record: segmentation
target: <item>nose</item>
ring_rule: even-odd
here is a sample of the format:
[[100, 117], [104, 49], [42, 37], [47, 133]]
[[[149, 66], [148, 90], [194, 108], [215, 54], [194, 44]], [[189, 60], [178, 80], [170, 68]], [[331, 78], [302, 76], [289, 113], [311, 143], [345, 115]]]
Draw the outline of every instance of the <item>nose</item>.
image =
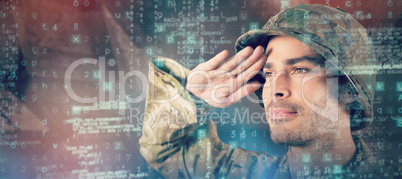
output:
[[273, 80], [273, 86], [272, 90], [273, 94], [273, 99], [277, 99], [276, 100], [280, 99], [284, 99], [290, 96], [291, 92], [290, 91], [290, 87], [289, 76], [286, 72], [282, 72], [278, 74], [277, 75]]

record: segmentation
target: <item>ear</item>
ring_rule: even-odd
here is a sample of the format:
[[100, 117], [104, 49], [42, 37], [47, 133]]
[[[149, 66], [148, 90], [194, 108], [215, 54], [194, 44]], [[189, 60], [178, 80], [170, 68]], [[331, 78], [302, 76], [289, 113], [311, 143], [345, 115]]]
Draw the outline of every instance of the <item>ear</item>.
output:
[[340, 98], [340, 103], [344, 104], [345, 105], [349, 103], [351, 103], [357, 100], [358, 98], [358, 92], [355, 91], [352, 84], [351, 83], [347, 83], [343, 88], [341, 91]]

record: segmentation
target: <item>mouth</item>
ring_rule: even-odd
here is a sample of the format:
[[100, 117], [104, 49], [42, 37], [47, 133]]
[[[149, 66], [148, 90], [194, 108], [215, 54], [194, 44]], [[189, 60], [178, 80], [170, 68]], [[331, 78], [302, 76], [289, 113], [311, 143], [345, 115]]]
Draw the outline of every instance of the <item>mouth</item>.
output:
[[282, 123], [286, 121], [290, 121], [291, 119], [295, 118], [298, 113], [295, 111], [290, 110], [286, 109], [276, 108], [271, 108], [270, 111], [270, 116], [273, 122], [278, 123]]

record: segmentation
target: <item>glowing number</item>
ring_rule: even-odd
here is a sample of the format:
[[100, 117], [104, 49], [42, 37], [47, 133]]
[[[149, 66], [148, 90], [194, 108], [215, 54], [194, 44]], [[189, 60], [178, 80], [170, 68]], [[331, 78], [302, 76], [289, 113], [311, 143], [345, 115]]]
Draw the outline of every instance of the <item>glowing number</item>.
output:
[[371, 17], [371, 13], [368, 13], [367, 16], [368, 19], [371, 19], [372, 15]]
[[200, 155], [199, 160], [200, 162], [204, 162], [204, 155]]
[[388, 2], [388, 6], [393, 6], [393, 4], [392, 0], [389, 0]]
[[53, 30], [57, 31], [57, 25], [56, 23], [53, 27]]
[[79, 29], [78, 24], [79, 23], [74, 23], [74, 30], [78, 30]]
[[231, 168], [231, 172], [236, 172], [236, 169], [233, 165]]
[[21, 148], [24, 149], [26, 148], [26, 143], [24, 142], [21, 143]]
[[90, 72], [86, 71], [83, 73], [85, 74], [85, 78], [88, 78], [89, 77], [89, 73]]
[[84, 41], [87, 42], [88, 42], [89, 38], [88, 36], [84, 36]]
[[179, 19], [180, 18], [183, 18], [184, 16], [183, 10], [182, 12], [181, 10], [178, 14]]
[[87, 7], [89, 6], [89, 1], [87, 0], [84, 1], [84, 6]]
[[392, 11], [389, 11], [388, 14], [388, 16], [391, 20], [392, 16]]
[[225, 29], [225, 24], [221, 24], [220, 28], [221, 26], [221, 31], [224, 31]]
[[110, 35], [105, 35], [106, 39], [105, 43], [107, 43], [109, 41], [110, 37]]
[[14, 149], [16, 148], [16, 142], [12, 142], [10, 145], [11, 148]]
[[79, 4], [78, 0], [75, 0], [73, 3], [73, 5], [77, 7]]
[[131, 156], [131, 154], [126, 154], [127, 158], [127, 160], [128, 162]]
[[168, 167], [168, 172], [166, 173], [171, 173], [173, 171], [173, 167], [171, 166]]
[[26, 112], [26, 107], [24, 105], [21, 109], [21, 112], [24, 113]]

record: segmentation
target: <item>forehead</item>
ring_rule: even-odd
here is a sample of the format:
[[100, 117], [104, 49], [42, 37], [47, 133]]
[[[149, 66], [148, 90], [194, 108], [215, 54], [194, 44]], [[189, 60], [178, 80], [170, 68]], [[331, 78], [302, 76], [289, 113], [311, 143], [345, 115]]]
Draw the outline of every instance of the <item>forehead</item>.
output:
[[317, 54], [312, 48], [300, 41], [294, 38], [285, 36], [276, 36], [271, 39], [268, 44], [266, 49], [267, 57], [268, 55], [267, 63], [289, 59], [293, 59], [297, 58], [308, 57], [314, 58], [318, 55]]

